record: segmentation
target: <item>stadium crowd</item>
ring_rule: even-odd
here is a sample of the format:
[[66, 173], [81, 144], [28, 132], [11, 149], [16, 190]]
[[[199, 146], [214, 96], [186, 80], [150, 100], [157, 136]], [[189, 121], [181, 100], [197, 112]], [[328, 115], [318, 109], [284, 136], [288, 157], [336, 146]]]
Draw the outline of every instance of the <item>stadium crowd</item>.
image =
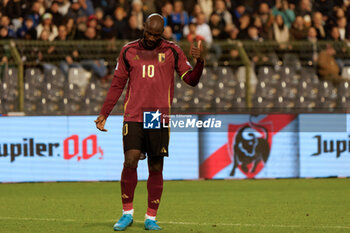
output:
[[87, 40], [104, 39], [108, 40], [123, 39], [131, 40], [139, 38], [142, 34], [143, 24], [147, 16], [153, 12], [161, 13], [165, 19], [165, 24], [164, 38], [177, 40], [205, 40], [206, 43], [211, 44], [213, 40], [248, 40], [259, 41], [274, 40], [280, 42], [296, 40], [307, 40], [311, 41], [324, 40], [344, 40], [349, 39], [349, 27], [347, 23], [350, 18], [349, 0], [246, 0], [190, 0], [184, 1], [176, 0], [172, 1], [164, 0], [157, 1], [153, 0], [41, 0], [34, 1], [21, 0], [0, 0], [0, 39], [14, 38], [18, 39], [61, 40]]

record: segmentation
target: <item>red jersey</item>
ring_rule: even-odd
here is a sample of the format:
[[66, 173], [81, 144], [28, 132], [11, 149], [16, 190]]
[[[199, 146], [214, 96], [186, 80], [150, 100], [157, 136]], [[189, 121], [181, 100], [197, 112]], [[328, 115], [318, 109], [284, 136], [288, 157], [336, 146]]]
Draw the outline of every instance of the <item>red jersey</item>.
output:
[[143, 122], [143, 111], [156, 111], [158, 108], [162, 114], [169, 115], [174, 92], [174, 70], [181, 78], [189, 71], [193, 69], [181, 48], [174, 43], [162, 39], [155, 49], [149, 50], [143, 47], [140, 39], [126, 44], [121, 50], [112, 83], [106, 99], [101, 110], [101, 114], [107, 118], [120, 96], [127, 82], [128, 82], [127, 92], [124, 102], [124, 121]]

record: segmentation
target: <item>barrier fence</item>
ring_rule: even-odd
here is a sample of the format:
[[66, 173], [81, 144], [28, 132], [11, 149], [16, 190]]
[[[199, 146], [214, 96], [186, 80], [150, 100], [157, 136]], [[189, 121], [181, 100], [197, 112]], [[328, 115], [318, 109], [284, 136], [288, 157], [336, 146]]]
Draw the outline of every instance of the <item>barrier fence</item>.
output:
[[[322, 41], [317, 43], [305, 42], [291, 42], [287, 43], [240, 41], [225, 41], [214, 43], [206, 48], [205, 52], [207, 61], [201, 84], [195, 89], [186, 89], [177, 78], [175, 89], [175, 96], [181, 97], [186, 96], [186, 101], [182, 98], [175, 98], [173, 112], [287, 112], [291, 113], [308, 112], [345, 112], [349, 107], [348, 94], [350, 71], [350, 62], [349, 45], [345, 42]], [[85, 114], [97, 114], [108, 88], [108, 84], [100, 83], [100, 77], [92, 67], [91, 61], [107, 69], [107, 73], [112, 74], [121, 48], [127, 41], [66, 41], [62, 42], [26, 41], [0, 41], [0, 55], [2, 59], [0, 71], [2, 79], [1, 113], [21, 111], [28, 115]], [[337, 86], [326, 80], [320, 79], [317, 75], [317, 54], [330, 43], [337, 51], [336, 58], [342, 69], [343, 82]], [[188, 55], [190, 46], [187, 42], [181, 42], [180, 45]], [[73, 64], [83, 64], [83, 66], [68, 65], [67, 59], [72, 59]], [[10, 85], [6, 83], [9, 79], [17, 79]], [[121, 113], [123, 108], [116, 108], [114, 113]], [[29, 91], [36, 92], [34, 99], [29, 97], [34, 95]], [[14, 87], [15, 91], [8, 93], [9, 89]]]
[[[210, 128], [206, 127], [186, 129], [171, 128], [169, 153], [171, 158], [165, 158], [164, 173], [164, 178], [168, 180], [181, 179], [233, 179], [256, 178], [288, 178], [321, 177], [350, 177], [350, 145], [349, 140], [350, 126], [350, 114], [269, 114], [259, 115], [237, 114], [219, 114], [217, 115], [192, 115], [192, 120], [205, 122], [214, 117], [217, 121], [221, 121], [220, 128]], [[105, 180], [119, 180], [123, 162], [122, 129], [123, 116], [111, 116], [106, 125], [108, 133], [98, 131], [93, 122], [95, 116], [25, 116], [23, 117], [0, 117], [1, 130], [0, 135], [0, 182], [80, 181]], [[139, 162], [138, 177], [146, 181], [148, 174], [146, 160]]]

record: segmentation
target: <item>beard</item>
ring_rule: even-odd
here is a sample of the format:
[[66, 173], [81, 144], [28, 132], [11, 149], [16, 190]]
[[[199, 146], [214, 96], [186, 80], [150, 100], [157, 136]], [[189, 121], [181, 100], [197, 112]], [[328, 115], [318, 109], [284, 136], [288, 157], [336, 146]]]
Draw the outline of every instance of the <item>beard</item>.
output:
[[143, 44], [146, 49], [152, 50], [157, 47], [161, 39], [158, 39], [158, 40], [154, 42], [146, 39], [147, 38], [143, 37]]

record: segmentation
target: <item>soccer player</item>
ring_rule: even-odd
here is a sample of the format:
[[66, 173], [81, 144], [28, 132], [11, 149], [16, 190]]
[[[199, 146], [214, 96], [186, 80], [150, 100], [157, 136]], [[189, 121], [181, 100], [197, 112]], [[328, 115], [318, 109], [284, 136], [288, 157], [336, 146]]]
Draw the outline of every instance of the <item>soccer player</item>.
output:
[[164, 28], [164, 20], [160, 14], [151, 14], [147, 19], [144, 25], [144, 33], [142, 38], [127, 44], [123, 47], [120, 53], [112, 82], [99, 116], [95, 121], [97, 128], [102, 131], [107, 131], [104, 127], [108, 116], [117, 102], [127, 82], [128, 84], [124, 105], [123, 141], [124, 151], [124, 165], [121, 177], [121, 195], [123, 207], [123, 215], [114, 226], [114, 230], [119, 231], [124, 230], [133, 223], [133, 204], [134, 192], [137, 182], [137, 170], [138, 162], [143, 155], [147, 154], [149, 173], [147, 184], [148, 196], [148, 206], [144, 224], [146, 230], [161, 230], [155, 220], [163, 189], [163, 157], [168, 156], [169, 128], [149, 129], [143, 129], [143, 111], [147, 110], [156, 111], [155, 118], [159, 113], [169, 115], [174, 89], [174, 70], [189, 85], [196, 86], [200, 79], [204, 65], [201, 42], [196, 46], [192, 44], [190, 52], [196, 61], [194, 69], [190, 64], [181, 48], [172, 42], [162, 39], [162, 35]]

